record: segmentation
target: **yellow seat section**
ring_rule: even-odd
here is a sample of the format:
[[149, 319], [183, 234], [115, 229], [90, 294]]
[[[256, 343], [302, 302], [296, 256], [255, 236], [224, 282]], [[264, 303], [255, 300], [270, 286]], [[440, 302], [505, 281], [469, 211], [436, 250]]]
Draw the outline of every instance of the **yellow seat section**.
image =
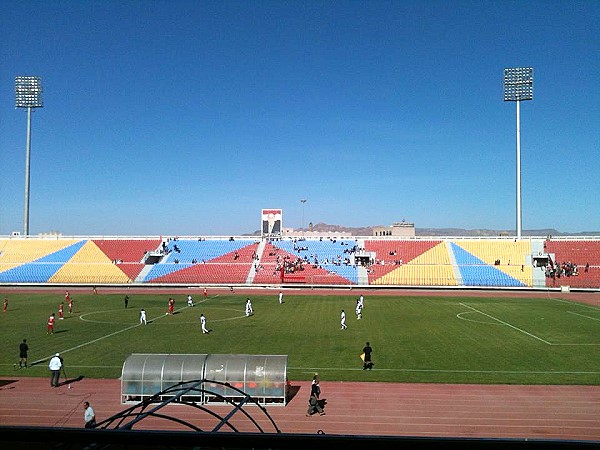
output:
[[512, 277], [522, 282], [527, 286], [533, 286], [533, 269], [531, 265], [525, 264], [524, 265], [496, 266], [495, 267]]
[[423, 265], [419, 265], [412, 263], [403, 265], [372, 282], [372, 284], [379, 285], [401, 285], [424, 286], [456, 286], [456, 281], [451, 264], [441, 265], [431, 264]]
[[50, 254], [61, 250], [80, 241], [76, 239], [2, 239], [0, 242], [0, 269], [3, 271], [37, 260]]
[[447, 248], [444, 242], [442, 242], [405, 264], [375, 280], [370, 284], [381, 285], [407, 285], [430, 286], [456, 286], [456, 281]]
[[86, 283], [91, 284], [114, 283], [130, 283], [131, 279], [120, 270], [97, 246], [94, 242], [88, 241], [81, 249], [48, 280], [49, 283]]
[[409, 265], [416, 264], [430, 264], [447, 265], [451, 265], [450, 257], [445, 243], [442, 242], [415, 258], [407, 264]]
[[494, 265], [495, 261], [500, 260], [500, 266], [515, 265], [520, 266], [526, 264], [526, 257], [531, 254], [531, 246], [529, 240], [455, 240], [454, 243], [483, 261], [488, 264]]
[[[533, 271], [531, 265], [527, 263], [527, 258], [531, 253], [531, 244], [529, 240], [456, 240], [454, 243], [488, 264], [492, 265], [499, 270], [524, 283], [528, 286], [532, 286], [533, 282]], [[499, 260], [500, 265], [494, 264]]]

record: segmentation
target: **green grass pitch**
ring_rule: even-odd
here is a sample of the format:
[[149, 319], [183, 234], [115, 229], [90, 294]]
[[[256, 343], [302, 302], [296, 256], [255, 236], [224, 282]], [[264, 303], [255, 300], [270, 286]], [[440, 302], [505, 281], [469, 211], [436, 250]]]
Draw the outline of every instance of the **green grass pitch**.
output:
[[[61, 293], [9, 293], [9, 310], [2, 314], [0, 332], [0, 376], [50, 376], [46, 360], [59, 351], [65, 359], [65, 370], [68, 377], [119, 378], [125, 359], [132, 353], [261, 354], [288, 355], [288, 379], [309, 380], [315, 371], [324, 379], [344, 381], [600, 385], [600, 308], [551, 298], [494, 298], [415, 296], [366, 296], [362, 320], [355, 316], [356, 295], [317, 296], [285, 294], [283, 305], [278, 303], [277, 294], [250, 295], [254, 311], [252, 316], [244, 317], [246, 295], [218, 295], [195, 299], [196, 307], [187, 307], [185, 295], [175, 295], [175, 315], [166, 315], [168, 294], [130, 294], [129, 307], [124, 309], [123, 294], [93, 295], [73, 293], [74, 311], [70, 316], [65, 303], [65, 320], [56, 319], [55, 335], [46, 334], [47, 319], [64, 298]], [[363, 371], [359, 355], [367, 340], [372, 344], [374, 365], [373, 371]], [[18, 369], [18, 346], [24, 337], [30, 346], [28, 369]], [[210, 333], [202, 335], [199, 318], [201, 313], [205, 314]], [[148, 326], [139, 325], [139, 308], [147, 310]], [[348, 329], [340, 330], [340, 311], [346, 310]]]

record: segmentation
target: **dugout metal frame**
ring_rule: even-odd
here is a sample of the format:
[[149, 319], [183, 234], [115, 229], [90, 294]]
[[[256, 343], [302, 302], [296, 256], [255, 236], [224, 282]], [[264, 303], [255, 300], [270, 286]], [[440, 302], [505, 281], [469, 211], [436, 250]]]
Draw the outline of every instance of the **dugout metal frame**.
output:
[[[243, 396], [240, 391], [253, 398], [260, 405], [286, 405], [288, 396], [287, 369], [287, 355], [210, 354], [132, 354], [124, 361], [121, 377], [121, 404], [144, 401], [182, 382], [201, 381], [200, 389], [196, 389], [181, 397], [181, 401], [219, 404], [240, 400]], [[166, 400], [161, 396], [157, 396], [156, 401]]]

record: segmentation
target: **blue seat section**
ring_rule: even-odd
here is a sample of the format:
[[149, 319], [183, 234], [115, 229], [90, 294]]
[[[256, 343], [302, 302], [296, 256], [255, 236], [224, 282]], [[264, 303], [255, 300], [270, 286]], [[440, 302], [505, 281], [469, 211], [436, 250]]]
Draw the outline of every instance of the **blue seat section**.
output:
[[0, 273], [0, 282], [13, 283], [45, 283], [62, 267], [64, 263], [34, 263], [25, 264]]
[[336, 274], [349, 280], [354, 284], [358, 284], [358, 271], [356, 266], [348, 265], [326, 264], [322, 264], [320, 267], [330, 272], [336, 273]]
[[169, 254], [165, 261], [172, 262], [176, 259], [181, 263], [191, 263], [194, 259], [198, 262], [206, 261], [206, 262], [255, 243], [255, 240], [188, 240], [178, 240], [169, 241], [167, 247]]
[[87, 242], [87, 240], [83, 240], [76, 243], [55, 252], [49, 254], [33, 262], [48, 263], [65, 263], [69, 261]]
[[33, 283], [45, 283], [67, 262], [86, 244], [87, 240], [83, 240], [55, 252], [49, 254], [32, 262], [21, 265], [0, 273], [0, 282]]
[[149, 272], [145, 276], [143, 281], [147, 282], [186, 268], [193, 265], [190, 263], [159, 263], [154, 265], [153, 265]]
[[454, 243], [451, 243], [454, 255], [461, 274], [464, 286], [487, 286], [510, 287], [524, 287], [527, 285], [493, 266], [491, 266]]
[[357, 271], [356, 267], [344, 263], [349, 257], [356, 244], [356, 240], [334, 239], [328, 238], [320, 240], [285, 240], [272, 242], [273, 246], [289, 253], [295, 255], [304, 260], [308, 263], [317, 265], [329, 271], [334, 272], [343, 277], [357, 284]]
[[[167, 245], [168, 254], [163, 259], [160, 263], [155, 264], [143, 280], [146, 282], [164, 276], [191, 266], [194, 261], [199, 264], [210, 261], [255, 243], [255, 240], [202, 240], [179, 239], [169, 241]], [[178, 263], [174, 263], [177, 259]]]

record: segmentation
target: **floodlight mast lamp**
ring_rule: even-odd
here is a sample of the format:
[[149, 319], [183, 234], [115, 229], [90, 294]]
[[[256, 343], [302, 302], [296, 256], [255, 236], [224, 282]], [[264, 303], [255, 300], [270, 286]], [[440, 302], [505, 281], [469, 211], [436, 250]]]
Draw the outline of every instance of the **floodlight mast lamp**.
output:
[[516, 177], [517, 181], [516, 190], [516, 226], [517, 238], [521, 239], [522, 229], [521, 181], [521, 157], [520, 134], [520, 101], [529, 100], [533, 100], [533, 68], [506, 68], [504, 71], [504, 101], [509, 101], [516, 102]]
[[34, 76], [17, 76], [15, 79], [15, 90], [16, 108], [27, 108], [27, 126], [26, 149], [25, 176], [25, 196], [24, 219], [24, 235], [28, 237], [29, 231], [29, 209], [30, 169], [31, 137], [31, 114], [33, 108], [39, 108], [43, 107], [41, 78]]
[[304, 206], [307, 201], [306, 199], [301, 199], [300, 201], [302, 204], [302, 222], [301, 224], [302, 232], [304, 235]]

